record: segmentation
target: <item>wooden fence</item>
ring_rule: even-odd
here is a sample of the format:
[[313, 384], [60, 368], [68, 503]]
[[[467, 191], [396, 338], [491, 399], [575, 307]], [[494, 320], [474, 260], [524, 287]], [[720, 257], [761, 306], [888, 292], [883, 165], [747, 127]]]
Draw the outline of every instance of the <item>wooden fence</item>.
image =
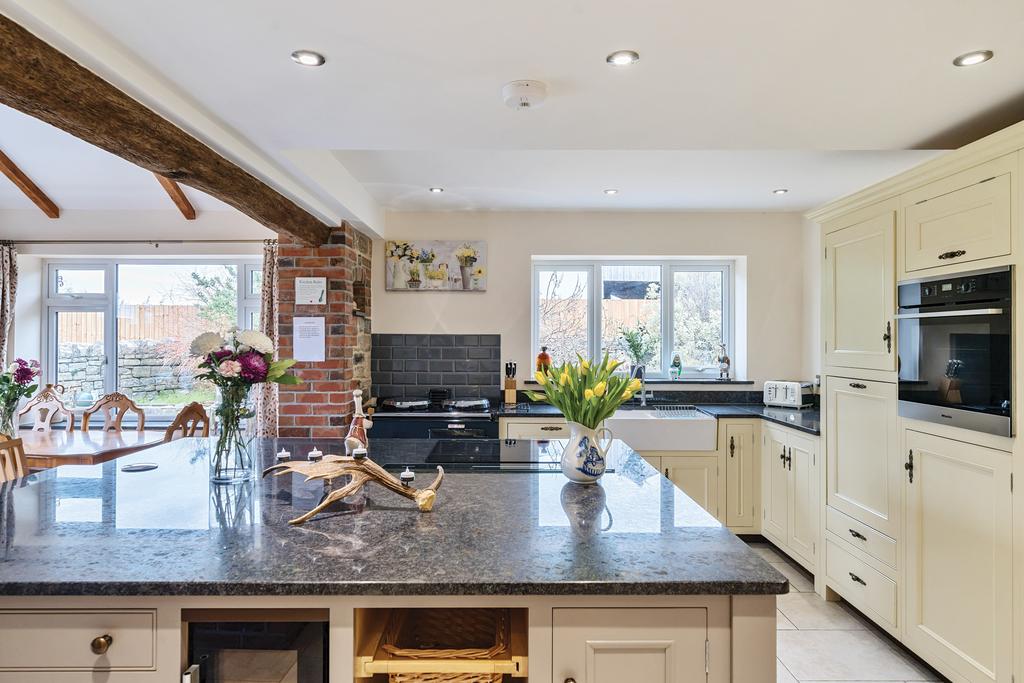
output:
[[[191, 305], [123, 305], [118, 308], [117, 330], [119, 340], [158, 340], [188, 336], [195, 333], [199, 326], [198, 307]], [[60, 343], [94, 344], [103, 341], [103, 314], [89, 311], [65, 311], [60, 313], [58, 330]]]

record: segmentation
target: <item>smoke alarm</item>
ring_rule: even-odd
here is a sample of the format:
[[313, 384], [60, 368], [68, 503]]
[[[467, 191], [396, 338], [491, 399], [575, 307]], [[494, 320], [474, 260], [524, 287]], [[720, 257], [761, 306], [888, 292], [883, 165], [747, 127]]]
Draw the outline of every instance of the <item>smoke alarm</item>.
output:
[[546, 99], [547, 91], [546, 85], [542, 82], [533, 80], [517, 80], [506, 84], [502, 90], [503, 102], [509, 107], [516, 110], [522, 110], [540, 107]]

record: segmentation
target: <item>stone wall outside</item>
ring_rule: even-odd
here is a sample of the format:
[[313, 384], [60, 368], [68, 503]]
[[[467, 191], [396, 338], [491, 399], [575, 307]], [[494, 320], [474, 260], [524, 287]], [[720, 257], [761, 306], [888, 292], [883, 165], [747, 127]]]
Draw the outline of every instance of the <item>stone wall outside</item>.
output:
[[[167, 359], [162, 343], [148, 340], [120, 342], [118, 346], [118, 377], [117, 390], [140, 402], [152, 402], [160, 392], [181, 389], [190, 389], [193, 383], [191, 370], [179, 373], [178, 363]], [[104, 356], [102, 344], [61, 343], [59, 353], [58, 376], [67, 396], [74, 396], [77, 404], [82, 405], [90, 404], [105, 394], [102, 377]]]

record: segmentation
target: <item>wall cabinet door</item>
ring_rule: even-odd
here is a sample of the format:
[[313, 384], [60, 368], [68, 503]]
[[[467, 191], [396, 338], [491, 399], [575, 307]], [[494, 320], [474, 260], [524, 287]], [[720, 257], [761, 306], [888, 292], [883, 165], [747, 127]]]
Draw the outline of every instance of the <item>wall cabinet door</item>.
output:
[[819, 525], [817, 461], [817, 440], [790, 433], [787, 448], [787, 467], [790, 481], [789, 504], [789, 523], [788, 546], [790, 551], [799, 555], [809, 564], [814, 565], [815, 561]]
[[728, 527], [750, 527], [756, 524], [755, 497], [755, 488], [760, 484], [754, 480], [755, 468], [755, 429], [753, 424], [725, 424], [724, 429], [724, 439], [726, 470], [726, 507], [725, 520]]
[[650, 683], [694, 683], [707, 681], [706, 644], [708, 637], [708, 616], [705, 608], [631, 608], [613, 609], [555, 608], [553, 612], [552, 680], [559, 683], [570, 679], [580, 683], [620, 683], [627, 681]]
[[786, 463], [787, 445], [785, 432], [772, 428], [766, 428], [762, 453], [762, 505], [763, 509], [762, 522], [762, 531], [782, 546], [786, 544], [788, 533], [789, 503], [789, 478]]
[[718, 506], [718, 456], [681, 456], [679, 457], [662, 457], [662, 466], [666, 477], [704, 509], [721, 521]]
[[895, 304], [895, 230], [898, 204], [893, 200], [859, 212], [860, 221], [825, 234], [825, 258], [823, 264], [823, 334], [825, 346], [825, 365], [891, 371], [896, 370], [896, 361], [893, 317]]
[[954, 672], [966, 681], [1010, 681], [1012, 661], [1012, 496], [1010, 486], [1011, 456], [1003, 452], [908, 430], [906, 434], [907, 463], [913, 465], [905, 485], [907, 510], [905, 644], [941, 670]]
[[897, 417], [897, 388], [895, 384], [829, 376], [826, 381], [827, 425], [827, 504], [857, 520], [893, 538], [897, 538], [899, 534], [903, 460], [898, 448]]
[[905, 225], [903, 240], [904, 268], [907, 273], [1011, 254], [1013, 176], [1016, 163], [1016, 154], [1011, 154], [932, 183], [904, 195]]

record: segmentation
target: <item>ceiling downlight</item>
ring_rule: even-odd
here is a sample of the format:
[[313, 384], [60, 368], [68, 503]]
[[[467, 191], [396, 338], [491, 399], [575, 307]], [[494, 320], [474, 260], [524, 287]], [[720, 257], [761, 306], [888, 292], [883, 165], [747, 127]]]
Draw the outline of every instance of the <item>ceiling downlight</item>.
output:
[[606, 62], [610, 65], [618, 67], [630, 66], [638, 62], [640, 58], [639, 52], [631, 50], [619, 50], [609, 54], [606, 58]]
[[295, 50], [290, 55], [292, 60], [299, 65], [310, 67], [318, 67], [324, 65], [326, 61], [325, 57], [321, 54], [317, 52], [309, 50]]
[[988, 61], [993, 58], [994, 54], [991, 50], [977, 50], [958, 55], [953, 61], [954, 65], [960, 67], [974, 66]]

